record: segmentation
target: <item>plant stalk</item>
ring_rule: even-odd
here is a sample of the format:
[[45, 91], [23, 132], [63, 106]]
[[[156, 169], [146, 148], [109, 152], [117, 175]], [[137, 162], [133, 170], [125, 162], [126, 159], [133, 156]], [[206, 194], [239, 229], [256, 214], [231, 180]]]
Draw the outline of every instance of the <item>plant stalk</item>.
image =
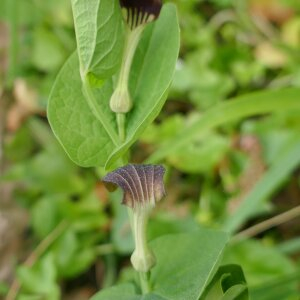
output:
[[150, 280], [150, 271], [148, 272], [139, 272], [140, 283], [141, 287], [142, 294], [146, 294], [150, 292], [151, 291]]
[[130, 110], [132, 105], [132, 101], [129, 90], [129, 78], [131, 67], [136, 49], [138, 45], [142, 33], [144, 29], [144, 26], [140, 26], [133, 30], [128, 30], [125, 39], [125, 44], [120, 71], [116, 87], [111, 99], [111, 107], [115, 108], [112, 110], [116, 112], [116, 120], [118, 126], [119, 136], [121, 143], [125, 142], [126, 138], [126, 113]]
[[120, 141], [122, 143], [124, 143], [126, 138], [125, 128], [126, 120], [126, 114], [122, 113], [116, 113], [117, 122], [119, 135]]

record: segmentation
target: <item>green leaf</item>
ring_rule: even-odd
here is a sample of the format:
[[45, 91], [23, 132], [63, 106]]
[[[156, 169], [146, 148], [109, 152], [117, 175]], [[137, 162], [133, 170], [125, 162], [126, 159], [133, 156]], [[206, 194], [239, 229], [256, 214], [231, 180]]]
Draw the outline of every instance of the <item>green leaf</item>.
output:
[[128, 148], [133, 144], [152, 121], [156, 118], [163, 106], [166, 100], [169, 86], [170, 86], [173, 76], [178, 56], [180, 43], [179, 29], [176, 8], [173, 4], [166, 4], [163, 7], [158, 20], [147, 27], [144, 33], [135, 55], [131, 71], [129, 88], [133, 99], [133, 110], [127, 115], [126, 134], [126, 139], [125, 143], [115, 150], [107, 162], [107, 168], [128, 150]]
[[209, 132], [205, 137], [202, 142], [197, 140], [191, 142], [186, 144], [185, 148], [181, 150], [176, 152], [168, 157], [168, 163], [180, 170], [184, 172], [193, 173], [202, 173], [206, 174], [212, 170], [223, 158], [229, 148], [229, 140], [222, 136], [213, 132]]
[[275, 299], [288, 300], [299, 300], [299, 288], [297, 288], [297, 283], [299, 286], [300, 269], [297, 271], [288, 275], [277, 278], [271, 282], [263, 283], [259, 286], [255, 287], [251, 289], [251, 299], [256, 299], [271, 300]]
[[180, 150], [197, 136], [203, 135], [213, 128], [251, 116], [284, 111], [300, 108], [300, 104], [299, 97], [300, 89], [296, 88], [258, 92], [253, 93], [229, 100], [210, 109], [191, 125], [187, 127], [171, 140], [166, 143], [155, 152], [151, 156], [147, 161], [153, 163], [158, 162], [173, 153]]
[[230, 244], [226, 249], [224, 256], [223, 263], [228, 264], [238, 264], [242, 266], [248, 284], [250, 297], [252, 299], [261, 299], [268, 300], [279, 299], [286, 300], [295, 298], [289, 298], [288, 295], [298, 295], [297, 283], [297, 279], [299, 279], [299, 270], [297, 275], [297, 271], [291, 260], [283, 255], [275, 248], [263, 245], [259, 241], [253, 240], [246, 240], [235, 244]]
[[295, 138], [294, 143], [288, 146], [288, 148], [281, 154], [281, 158], [275, 162], [271, 167], [257, 183], [238, 208], [235, 213], [226, 220], [224, 227], [227, 231], [232, 232], [236, 231], [249, 217], [251, 217], [258, 207], [262, 205], [266, 198], [270, 196], [274, 191], [289, 175], [300, 163], [300, 146], [299, 135], [296, 135]]
[[[204, 291], [208, 283], [217, 270], [225, 246], [228, 240], [228, 236], [224, 232], [203, 229], [190, 233], [166, 235], [151, 242], [151, 246], [155, 254], [157, 260], [157, 264], [151, 272], [151, 284], [153, 288], [153, 293], [145, 295], [138, 295], [135, 288], [132, 284], [125, 284], [104, 290], [95, 295], [91, 300], [166, 300], [180, 300], [184, 299], [193, 300], [198, 300], [201, 295]], [[173, 252], [171, 249], [177, 249]]]
[[120, 284], [122, 285], [115, 286], [104, 290], [94, 295], [91, 299], [92, 300], [118, 300], [122, 299], [123, 300], [168, 300], [170, 299], [166, 299], [154, 294], [140, 295], [137, 294], [134, 285], [130, 284]]
[[36, 265], [32, 268], [24, 266], [20, 266], [17, 271], [18, 278], [22, 286], [24, 291], [37, 295], [42, 296], [46, 299], [51, 299], [55, 300], [60, 298], [60, 292], [58, 284], [56, 282], [57, 275], [57, 271], [55, 267], [54, 259], [53, 254], [49, 253], [38, 261]]
[[[111, 166], [136, 140], [142, 132], [154, 119], [160, 111], [166, 99], [167, 90], [170, 85], [175, 67], [179, 49], [179, 29], [175, 6], [168, 4], [163, 7], [159, 19], [148, 27], [145, 31], [135, 56], [131, 73], [130, 88], [134, 103], [134, 108], [127, 118], [126, 141], [123, 145], [119, 144], [116, 127], [115, 116], [110, 110], [109, 102], [113, 89], [112, 80], [106, 80], [101, 88], [95, 86], [91, 87], [88, 78], [84, 79], [83, 86], [81, 81], [78, 58], [74, 54], [66, 63], [59, 74], [54, 85], [49, 99], [48, 112], [49, 121], [56, 136], [72, 160], [82, 166]], [[105, 62], [100, 61], [99, 65], [107, 66]]]
[[48, 118], [53, 131], [60, 142], [71, 159], [77, 164], [85, 167], [101, 165], [104, 165], [115, 146], [110, 136], [104, 127], [102, 122], [106, 123], [116, 135], [116, 130], [114, 116], [109, 107], [109, 100], [112, 93], [112, 81], [107, 81], [101, 89], [93, 89], [93, 94], [96, 99], [102, 99], [97, 104], [105, 117], [105, 121], [99, 120], [92, 111], [82, 91], [82, 84], [79, 71], [79, 64], [77, 55], [73, 54], [61, 70], [54, 84], [50, 97], [48, 107]]
[[120, 299], [129, 300], [135, 300], [140, 298], [136, 295], [135, 288], [132, 284], [123, 284], [121, 285], [115, 286], [101, 291], [92, 297], [91, 300], [116, 300]]
[[40, 238], [44, 238], [56, 227], [58, 219], [57, 200], [60, 200], [55, 197], [49, 196], [39, 200], [33, 207], [31, 211], [31, 217], [33, 229], [35, 234]]
[[113, 75], [117, 70], [120, 64], [122, 55], [124, 34], [123, 36], [123, 28], [120, 5], [118, 0], [91, 0], [87, 1], [83, 0], [72, 0], [72, 6], [76, 35], [78, 52], [81, 70], [85, 75], [90, 72], [101, 78], [105, 79]]
[[294, 254], [300, 251], [300, 237], [297, 237], [290, 240], [285, 241], [279, 244], [277, 248], [279, 251], [285, 254], [290, 254], [288, 255]]
[[42, 71], [49, 72], [55, 70], [62, 65], [64, 61], [66, 56], [66, 52], [62, 45], [57, 36], [48, 29], [44, 27], [40, 27], [35, 29], [34, 34], [34, 43], [32, 53], [32, 57], [33, 63], [35, 67]]
[[245, 300], [249, 299], [248, 296], [248, 292], [244, 275], [242, 270], [240, 266], [236, 265], [222, 265], [218, 270], [214, 277], [206, 289], [205, 293], [199, 300], [213, 300], [217, 299], [228, 300]]
[[203, 230], [190, 233], [167, 235], [154, 240], [151, 244], [157, 259], [157, 264], [151, 272], [151, 277], [153, 285], [153, 291], [157, 294], [167, 299], [178, 300], [186, 299], [193, 300], [198, 300], [212, 277], [217, 270], [226, 242], [227, 243], [228, 237], [225, 233], [211, 230]]

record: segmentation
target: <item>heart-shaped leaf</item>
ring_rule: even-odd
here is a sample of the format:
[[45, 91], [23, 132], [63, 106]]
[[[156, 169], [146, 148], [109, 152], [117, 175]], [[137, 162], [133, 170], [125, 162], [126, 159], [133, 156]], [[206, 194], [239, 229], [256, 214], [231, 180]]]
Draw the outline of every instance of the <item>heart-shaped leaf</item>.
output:
[[[158, 114], [165, 102], [168, 88], [171, 82], [177, 59], [179, 48], [179, 30], [175, 5], [165, 4], [158, 20], [147, 26], [141, 40], [134, 58], [130, 76], [130, 90], [134, 103], [134, 107], [126, 119], [126, 141], [122, 145], [119, 141], [116, 127], [115, 115], [110, 111], [109, 100], [113, 91], [113, 87], [111, 74], [115, 67], [112, 67], [111, 60], [99, 59], [104, 52], [116, 48], [120, 48], [119, 43], [111, 41], [105, 50], [103, 45], [98, 49], [97, 43], [101, 40], [101, 36], [106, 36], [111, 30], [101, 18], [102, 26], [87, 22], [86, 30], [81, 23], [88, 17], [87, 8], [90, 12], [93, 7], [78, 1], [73, 1], [73, 7], [77, 32], [79, 60], [75, 54], [68, 60], [57, 77], [50, 96], [48, 107], [48, 115], [51, 126], [56, 136], [72, 160], [79, 165], [87, 167], [94, 166], [111, 166], [137, 139], [142, 132], [154, 119]], [[93, 72], [102, 78], [100, 86], [96, 77], [96, 84], [92, 84], [90, 75], [83, 76], [82, 72]], [[95, 35], [91, 47], [96, 44], [95, 52], [84, 51], [83, 44], [90, 43], [91, 35]], [[115, 27], [114, 32], [119, 32], [119, 23], [111, 20], [111, 26]], [[106, 17], [106, 21], [110, 23], [110, 17], [116, 18], [114, 11]], [[86, 31], [86, 41], [84, 37], [82, 31]], [[100, 2], [105, 3], [112, 0], [104, 0]], [[88, 64], [89, 60], [97, 63]], [[114, 6], [115, 11], [120, 9], [115, 6]], [[107, 73], [100, 71], [108, 69]], [[109, 7], [109, 4], [100, 4]], [[91, 15], [95, 18], [94, 11]]]
[[[92, 111], [83, 93], [80, 75], [78, 57], [75, 52], [66, 63], [58, 75], [50, 96], [48, 107], [48, 118], [53, 131], [69, 156], [75, 163], [85, 167], [105, 164], [107, 158], [115, 148], [115, 145], [110, 134], [108, 133], [107, 128], [115, 135], [115, 140], [117, 140], [116, 127], [114, 120], [114, 115], [109, 108], [109, 100], [112, 93], [112, 81], [108, 79], [101, 89], [93, 89], [94, 99], [102, 99], [96, 103], [103, 114], [101, 121], [96, 117], [96, 113]], [[103, 121], [106, 125], [106, 129], [103, 125]]]
[[157, 259], [157, 264], [151, 273], [151, 277], [153, 282], [153, 291], [157, 294], [167, 299], [178, 300], [186, 299], [191, 300], [198, 300], [204, 291], [210, 280], [217, 270], [225, 246], [228, 240], [227, 234], [217, 231], [203, 229], [192, 233], [168, 235], [158, 238], [152, 242], [152, 246]]

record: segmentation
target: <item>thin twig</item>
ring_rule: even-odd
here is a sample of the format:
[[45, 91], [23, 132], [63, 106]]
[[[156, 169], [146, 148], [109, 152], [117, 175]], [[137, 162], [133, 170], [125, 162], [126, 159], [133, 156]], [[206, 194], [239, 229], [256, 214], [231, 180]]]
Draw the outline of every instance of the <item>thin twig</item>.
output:
[[5, 96], [3, 90], [0, 90], [0, 175], [1, 177], [4, 167], [4, 138], [5, 130], [6, 112], [6, 105]]
[[[41, 242], [37, 247], [29, 256], [25, 261], [22, 266], [28, 267], [32, 267], [41, 256], [66, 229], [68, 224], [66, 221], [62, 221], [62, 222], [58, 224], [50, 234], [43, 240]], [[12, 300], [16, 299], [16, 297], [21, 287], [21, 284], [15, 276], [15, 278], [11, 285], [5, 300]]]
[[233, 239], [235, 241], [255, 236], [260, 233], [284, 223], [289, 221], [295, 218], [300, 216], [300, 206], [298, 206], [283, 213], [264, 221], [238, 233]]

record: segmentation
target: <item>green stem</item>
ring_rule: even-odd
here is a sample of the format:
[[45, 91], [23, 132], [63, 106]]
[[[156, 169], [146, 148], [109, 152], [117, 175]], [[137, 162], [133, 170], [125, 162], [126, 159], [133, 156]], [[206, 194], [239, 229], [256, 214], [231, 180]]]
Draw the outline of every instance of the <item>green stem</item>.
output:
[[96, 100], [89, 83], [86, 75], [82, 75], [82, 79], [83, 91], [86, 97], [86, 99], [92, 111], [96, 117], [101, 123], [109, 135], [115, 146], [119, 146], [119, 139], [113, 128], [110, 126], [109, 122], [100, 107]]
[[133, 30], [128, 30], [125, 40], [125, 45], [122, 62], [120, 73], [118, 81], [118, 84], [124, 83], [128, 84], [130, 71], [135, 52], [145, 26], [140, 26]]
[[145, 273], [143, 272], [139, 272], [140, 283], [141, 287], [142, 294], [146, 294], [150, 292], [151, 291], [150, 280], [150, 272]]
[[131, 97], [129, 91], [129, 79], [130, 71], [135, 52], [142, 33], [144, 29], [144, 26], [140, 26], [134, 30], [128, 30], [125, 40], [125, 44], [120, 71], [115, 90], [111, 98], [110, 103], [111, 108], [116, 114], [117, 123], [118, 127], [120, 142], [124, 142], [126, 138], [126, 113], [131, 110], [132, 102]]
[[105, 265], [105, 276], [102, 283], [102, 288], [104, 289], [113, 286], [116, 280], [117, 274], [117, 259], [115, 254], [112, 253], [104, 257]]
[[121, 143], [124, 143], [126, 138], [125, 128], [126, 118], [126, 114], [122, 113], [116, 113], [117, 122], [119, 135], [119, 140], [120, 138]]
[[135, 251], [139, 257], [146, 259], [148, 251], [148, 247], [146, 237], [147, 239], [147, 234], [146, 232], [148, 220], [148, 211], [143, 209], [138, 209], [134, 212], [133, 217], [133, 231], [135, 243]]
[[148, 272], [155, 265], [156, 261], [154, 254], [148, 245], [147, 240], [147, 225], [150, 211], [150, 207], [135, 207], [133, 213], [133, 233], [135, 244], [135, 249], [131, 257], [131, 262], [135, 270], [139, 272]]

